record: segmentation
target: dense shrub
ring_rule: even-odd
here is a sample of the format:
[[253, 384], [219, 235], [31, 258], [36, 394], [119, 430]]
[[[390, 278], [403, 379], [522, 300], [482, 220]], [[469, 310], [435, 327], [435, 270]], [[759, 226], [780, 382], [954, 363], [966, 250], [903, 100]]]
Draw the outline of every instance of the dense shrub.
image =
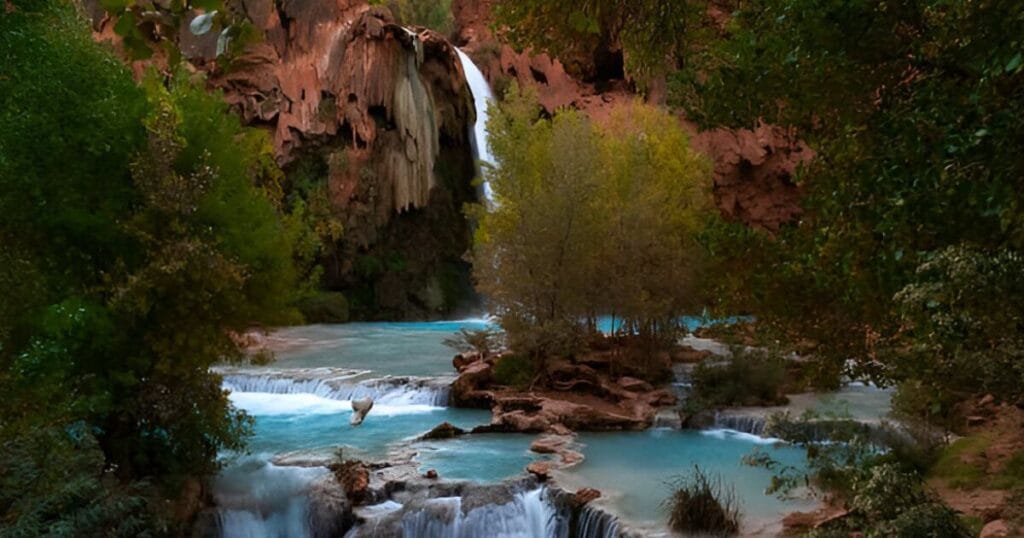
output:
[[734, 490], [723, 485], [721, 478], [709, 476], [699, 466], [695, 466], [692, 474], [680, 478], [672, 484], [673, 494], [666, 502], [669, 515], [669, 528], [680, 533], [720, 536], [735, 535], [739, 529], [740, 514]]
[[536, 377], [538, 372], [537, 361], [529, 357], [521, 355], [505, 355], [498, 358], [493, 368], [493, 376], [496, 383], [520, 389], [524, 389], [530, 386], [533, 381]]
[[744, 350], [736, 348], [730, 357], [719, 363], [706, 360], [698, 364], [692, 374], [693, 391], [691, 398], [699, 405], [707, 407], [738, 406], [760, 406], [781, 405], [788, 401], [784, 393], [787, 369], [787, 365], [785, 360], [763, 352]]
[[845, 503], [849, 514], [809, 534], [819, 538], [846, 536], [853, 532], [861, 532], [868, 536], [916, 536], [942, 538], [958, 538], [972, 535], [954, 511], [942, 505], [925, 486], [918, 461], [904, 461], [900, 455], [910, 452], [899, 445], [914, 441], [907, 440], [907, 432], [869, 426], [842, 419], [823, 419], [810, 413], [795, 420], [784, 414], [771, 417], [766, 428], [766, 434], [781, 437], [807, 450], [807, 469], [787, 466], [775, 461], [767, 452], [757, 451], [745, 458], [745, 463], [770, 469], [774, 474], [768, 492], [785, 497], [808, 487], [812, 493], [829, 495], [834, 502]]
[[344, 294], [337, 292], [320, 292], [300, 302], [298, 307], [306, 322], [315, 323], [343, 323], [349, 321], [349, 304]]

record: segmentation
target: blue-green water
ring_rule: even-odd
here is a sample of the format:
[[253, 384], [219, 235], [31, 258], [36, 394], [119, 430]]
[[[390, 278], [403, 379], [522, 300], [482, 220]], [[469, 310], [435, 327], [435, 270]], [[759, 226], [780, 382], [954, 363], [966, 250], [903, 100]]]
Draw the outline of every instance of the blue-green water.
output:
[[388, 447], [397, 442], [413, 438], [446, 421], [465, 429], [490, 422], [490, 413], [484, 410], [435, 407], [423, 405], [395, 406], [375, 406], [360, 427], [348, 424], [352, 413], [350, 403], [304, 394], [233, 393], [231, 397], [235, 404], [255, 417], [255, 434], [249, 443], [249, 452], [273, 454], [301, 450], [343, 448], [352, 449], [352, 457], [382, 458], [386, 455]]
[[461, 329], [479, 330], [489, 326], [486, 319], [467, 319], [462, 321], [390, 323], [355, 323], [331, 325], [311, 325], [283, 328], [272, 332], [267, 339], [270, 348], [275, 354], [274, 368], [291, 368], [331, 367], [373, 371], [382, 375], [428, 376], [453, 374], [452, 359], [456, 352], [444, 344], [444, 340], [452, 336]]
[[[494, 326], [491, 320], [483, 317], [463, 320], [432, 322], [369, 322], [327, 325], [323, 324], [288, 327], [273, 331], [267, 338], [268, 347], [275, 353], [276, 360], [274, 366], [278, 368], [299, 368], [330, 367], [372, 371], [382, 375], [428, 376], [453, 374], [451, 360], [456, 352], [443, 342], [461, 329], [478, 330]], [[731, 322], [741, 318], [712, 321], [697, 317], [688, 316], [680, 319], [681, 324], [691, 331], [709, 323]], [[606, 333], [621, 328], [621, 320], [602, 315], [598, 320], [598, 329]]]
[[[416, 437], [445, 421], [465, 429], [490, 422], [490, 411], [442, 407], [454, 372], [450, 361], [455, 352], [442, 343], [460, 329], [486, 328], [486, 319], [431, 323], [367, 323], [294, 327], [272, 332], [267, 339], [278, 360], [269, 368], [233, 368], [224, 378], [234, 404], [255, 417], [255, 431], [246, 456], [234, 459], [214, 485], [225, 535], [307, 536], [305, 486], [328, 471], [322, 468], [287, 467], [283, 462], [318, 461], [340, 449], [344, 458], [384, 459], [396, 447], [412, 447], [420, 471], [435, 469], [443, 479], [494, 482], [523, 473], [527, 463], [543, 457], [528, 451], [536, 436], [523, 434], [470, 435], [449, 440], [415, 441]], [[769, 472], [741, 465], [741, 458], [756, 448], [772, 450], [776, 457], [790, 464], [802, 465], [803, 452], [790, 448], [774, 448], [758, 438], [721, 431], [706, 432], [651, 430], [645, 432], [585, 433], [578, 436], [586, 461], [559, 476], [559, 483], [568, 489], [587, 486], [602, 490], [601, 504], [636, 527], [661, 530], [665, 519], [659, 507], [670, 491], [665, 483], [697, 464], [734, 486], [749, 528], [807, 504], [785, 503], [762, 493], [769, 481]], [[351, 398], [361, 398], [371, 394], [376, 403], [361, 426], [350, 426]], [[357, 370], [363, 373], [348, 378], [348, 370]]]
[[769, 451], [774, 458], [789, 465], [801, 466], [804, 462], [804, 451], [786, 446], [776, 447], [771, 442], [748, 435], [724, 430], [715, 430], [703, 432], [655, 429], [642, 432], [582, 433], [578, 439], [584, 446], [585, 462], [565, 472], [567, 484], [598, 488], [603, 493], [602, 502], [623, 519], [639, 526], [660, 527], [666, 519], [663, 503], [671, 494], [670, 485], [674, 479], [692, 472], [695, 464], [711, 475], [720, 477], [725, 486], [734, 490], [740, 505], [746, 529], [755, 529], [759, 523], [777, 519], [784, 514], [811, 505], [805, 502], [783, 501], [763, 493], [771, 478], [770, 471], [743, 465], [741, 460], [756, 449]]
[[536, 436], [527, 434], [481, 434], [461, 437], [447, 440], [427, 441], [416, 444], [417, 456], [421, 471], [435, 469], [442, 478], [483, 482], [494, 482], [523, 473], [528, 464], [539, 457], [536, 453], [530, 452], [529, 447]]

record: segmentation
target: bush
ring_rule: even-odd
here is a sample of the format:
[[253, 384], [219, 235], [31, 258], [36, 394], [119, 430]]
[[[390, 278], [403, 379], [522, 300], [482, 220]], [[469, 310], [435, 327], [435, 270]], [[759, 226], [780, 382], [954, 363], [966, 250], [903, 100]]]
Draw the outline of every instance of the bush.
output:
[[452, 337], [444, 339], [443, 343], [447, 346], [454, 349], [459, 352], [466, 352], [475, 351], [483, 358], [489, 357], [501, 347], [503, 336], [500, 331], [489, 328], [478, 330], [470, 330], [463, 328]]
[[912, 507], [902, 513], [893, 520], [880, 523], [865, 533], [866, 538], [880, 538], [898, 536], [917, 537], [952, 538], [970, 538], [974, 535], [963, 523], [954, 511], [944, 505], [933, 502]]
[[786, 361], [777, 357], [773, 357], [761, 352], [734, 349], [731, 357], [722, 363], [703, 361], [695, 368], [692, 375], [693, 389], [692, 399], [699, 405], [706, 407], [780, 405], [788, 402], [783, 390], [786, 380]]
[[696, 533], [719, 536], [735, 535], [739, 529], [740, 514], [734, 489], [723, 486], [720, 478], [708, 476], [700, 467], [695, 465], [691, 475], [679, 478], [672, 486], [675, 491], [666, 502], [669, 512], [669, 525], [672, 530], [681, 533]]
[[524, 389], [530, 386], [537, 374], [537, 366], [535, 360], [519, 355], [506, 355], [499, 358], [496, 362], [493, 369], [493, 377], [498, 384], [504, 385], [520, 389]]
[[312, 323], [343, 323], [349, 321], [349, 305], [345, 296], [339, 292], [322, 292], [299, 303], [299, 309], [306, 321]]

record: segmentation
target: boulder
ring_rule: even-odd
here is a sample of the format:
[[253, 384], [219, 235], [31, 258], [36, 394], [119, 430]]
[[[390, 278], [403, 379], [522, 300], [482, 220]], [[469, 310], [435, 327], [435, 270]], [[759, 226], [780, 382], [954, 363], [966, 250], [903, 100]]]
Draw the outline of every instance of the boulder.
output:
[[493, 362], [480, 360], [468, 364], [461, 370], [459, 375], [451, 386], [451, 397], [453, 405], [459, 407], [470, 407], [485, 408], [490, 407], [493, 402], [493, 396], [487, 389], [493, 379]]
[[623, 376], [618, 379], [617, 382], [618, 386], [628, 391], [635, 392], [645, 392], [652, 391], [653, 387], [645, 381], [633, 377]]
[[581, 453], [573, 450], [564, 449], [559, 452], [559, 460], [563, 467], [570, 467], [578, 464], [585, 460], [585, 456]]
[[537, 477], [538, 480], [545, 481], [550, 477], [551, 471], [551, 465], [547, 462], [532, 462], [526, 466], [527, 472]]
[[356, 460], [346, 460], [346, 461], [329, 465], [328, 468], [333, 474], [338, 484], [340, 484], [344, 490], [346, 497], [354, 504], [361, 504], [367, 497], [370, 479], [369, 469], [363, 462]]
[[572, 501], [577, 508], [585, 505], [596, 499], [601, 497], [601, 493], [599, 490], [592, 488], [581, 488], [574, 493]]
[[531, 443], [530, 448], [531, 451], [542, 454], [553, 454], [564, 448], [566, 444], [570, 443], [570, 438], [560, 436], [550, 435], [537, 439]]
[[463, 429], [457, 427], [447, 422], [443, 422], [419, 438], [421, 440], [431, 440], [448, 439], [463, 435], [466, 433]]
[[433, 480], [438, 478], [439, 475], [435, 469], [430, 469], [426, 471], [426, 472], [423, 476], [424, 478]]
[[979, 535], [979, 538], [1002, 538], [1011, 536], [1010, 534], [1010, 530], [1005, 520], [997, 519], [986, 524], [982, 529]]
[[353, 426], [359, 426], [364, 420], [366, 416], [372, 408], [374, 401], [370, 398], [365, 398], [360, 400], [352, 400], [351, 405], [353, 413], [350, 419], [350, 424]]
[[464, 352], [454, 356], [453, 361], [453, 365], [457, 372], [461, 373], [467, 366], [482, 359], [480, 353], [473, 351], [468, 352]]

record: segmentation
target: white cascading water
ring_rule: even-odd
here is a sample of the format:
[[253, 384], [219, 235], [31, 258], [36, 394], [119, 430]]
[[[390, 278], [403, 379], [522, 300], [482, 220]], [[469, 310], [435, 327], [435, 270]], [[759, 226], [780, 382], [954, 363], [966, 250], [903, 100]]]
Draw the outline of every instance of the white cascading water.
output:
[[[488, 164], [494, 164], [489, 145], [486, 125], [488, 117], [487, 110], [488, 104], [494, 100], [493, 94], [487, 80], [479, 69], [463, 51], [456, 49], [465, 75], [473, 96], [476, 115], [476, 119], [473, 131], [474, 137], [474, 147], [477, 153], [478, 160]], [[485, 198], [489, 203], [493, 203], [493, 193], [486, 179], [482, 185]]]
[[325, 398], [343, 401], [371, 398], [377, 405], [425, 405], [441, 407], [448, 405], [451, 378], [440, 378], [392, 377], [354, 382], [320, 378], [311, 376], [304, 372], [289, 373], [281, 371], [264, 373], [238, 373], [224, 374], [222, 384], [225, 389], [235, 392], [281, 394], [311, 394]]
[[215, 480], [214, 494], [218, 509], [218, 524], [223, 538], [272, 538], [290, 536], [310, 536], [309, 511], [309, 500], [305, 493], [312, 481], [328, 472], [324, 467], [287, 467], [277, 466], [257, 457], [249, 456], [224, 470]]
[[618, 538], [620, 535], [620, 523], [617, 517], [603, 510], [598, 509], [590, 505], [586, 505], [580, 512], [575, 538]]
[[402, 519], [403, 535], [410, 537], [454, 538], [563, 538], [567, 533], [567, 527], [560, 521], [557, 512], [547, 499], [544, 487], [516, 494], [513, 501], [505, 504], [480, 506], [463, 514], [460, 497], [435, 498], [425, 502], [423, 509], [408, 513]]

